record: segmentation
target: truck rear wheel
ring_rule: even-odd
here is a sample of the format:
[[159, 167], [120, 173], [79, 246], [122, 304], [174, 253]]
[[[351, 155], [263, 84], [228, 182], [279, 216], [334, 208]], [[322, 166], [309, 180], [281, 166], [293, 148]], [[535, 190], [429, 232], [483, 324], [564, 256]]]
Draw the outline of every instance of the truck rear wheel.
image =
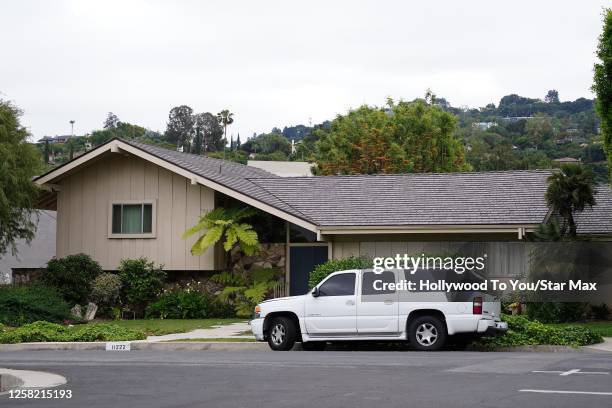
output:
[[413, 348], [422, 351], [436, 351], [441, 349], [445, 344], [447, 335], [446, 331], [446, 327], [443, 321], [436, 317], [432, 316], [420, 316], [409, 322], [408, 332], [409, 340]]
[[274, 317], [270, 323], [268, 334], [268, 343], [271, 349], [277, 351], [287, 351], [293, 348], [294, 345], [297, 338], [297, 327], [291, 319], [284, 317]]

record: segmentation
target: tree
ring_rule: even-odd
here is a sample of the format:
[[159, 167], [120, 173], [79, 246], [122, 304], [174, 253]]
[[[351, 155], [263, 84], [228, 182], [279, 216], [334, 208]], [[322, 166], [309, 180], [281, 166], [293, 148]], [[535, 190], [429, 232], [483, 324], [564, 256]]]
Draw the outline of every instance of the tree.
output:
[[50, 147], [49, 140], [46, 139], [44, 142], [44, 160], [45, 164], [49, 164], [50, 158]]
[[[191, 248], [192, 255], [200, 255], [208, 248], [214, 245], [218, 242], [223, 241], [223, 247], [226, 252], [230, 252], [235, 247], [239, 247], [242, 252], [249, 256], [255, 254], [259, 249], [259, 244], [257, 232], [253, 230], [252, 225], [240, 221], [255, 215], [257, 213], [255, 209], [249, 207], [243, 208], [225, 208], [219, 207], [201, 216], [197, 224], [186, 231], [183, 235], [184, 239], [196, 234], [201, 234]], [[228, 262], [232, 258], [228, 256]]]
[[171, 143], [176, 144], [177, 148], [181, 146], [188, 148], [191, 143], [194, 132], [194, 125], [193, 110], [190, 106], [182, 105], [172, 108], [170, 111], [165, 136], [166, 140]]
[[559, 103], [559, 95], [557, 90], [549, 90], [544, 100], [547, 103]]
[[560, 171], [552, 175], [548, 179], [548, 186], [545, 196], [548, 205], [554, 213], [560, 216], [563, 220], [560, 231], [562, 237], [567, 234], [571, 239], [575, 238], [577, 229], [574, 218], [575, 212], [582, 212], [587, 206], [591, 207], [595, 205], [594, 190], [595, 183], [593, 174], [580, 165], [572, 164], [567, 164], [562, 166]]
[[224, 145], [223, 138], [223, 129], [217, 119], [213, 114], [208, 112], [204, 113], [201, 113], [194, 115], [194, 125], [197, 133], [199, 130], [202, 140], [202, 152], [214, 152], [222, 149]]
[[103, 128], [106, 129], [115, 129], [119, 123], [119, 119], [118, 118], [114, 113], [110, 112], [109, 112], [106, 119], [105, 120]]
[[33, 219], [35, 212], [33, 208], [39, 192], [37, 186], [32, 182], [32, 178], [41, 170], [42, 162], [39, 151], [32, 145], [27, 142], [28, 132], [20, 123], [21, 111], [10, 103], [6, 101], [0, 100], [0, 238], [0, 256], [10, 248], [14, 255], [16, 250], [15, 241], [23, 238], [29, 243], [34, 236], [36, 225]]
[[233, 118], [233, 113], [226, 109], [224, 110], [223, 110], [217, 114], [217, 118], [219, 122], [223, 126], [224, 130], [224, 148], [227, 144], [227, 126], [233, 123], [234, 119]]
[[236, 143], [236, 149], [240, 149], [241, 146], [241, 142], [239, 133], [238, 132]]
[[601, 120], [601, 132], [603, 136], [604, 149], [608, 158], [608, 170], [612, 175], [612, 9], [604, 9], [604, 24], [603, 31], [600, 37], [597, 52], [597, 57], [601, 60], [594, 65], [594, 83], [592, 88], [597, 96], [595, 107], [598, 114]]
[[[314, 155], [321, 174], [365, 174], [419, 172], [444, 172], [465, 170], [470, 167], [465, 163], [463, 146], [454, 136], [456, 117], [437, 106], [428, 104], [421, 100], [395, 103], [389, 99], [387, 108], [372, 107], [365, 105], [344, 115], [340, 115], [332, 122], [329, 130], [322, 127], [315, 130], [313, 134], [319, 137]], [[431, 94], [428, 99], [435, 98]]]
[[526, 122], [525, 127], [529, 142], [533, 147], [540, 148], [544, 145], [545, 142], [553, 137], [554, 131], [550, 117], [543, 114], [536, 114]]

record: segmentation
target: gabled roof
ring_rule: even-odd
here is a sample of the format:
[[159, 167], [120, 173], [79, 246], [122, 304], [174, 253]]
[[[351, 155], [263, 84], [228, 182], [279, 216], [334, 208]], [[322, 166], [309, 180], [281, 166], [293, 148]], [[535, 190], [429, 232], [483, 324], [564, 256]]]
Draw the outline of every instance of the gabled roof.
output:
[[366, 225], [389, 226], [431, 225], [514, 225], [537, 224], [543, 222], [548, 212], [544, 196], [547, 185], [546, 179], [553, 173], [548, 170], [524, 171], [379, 175], [309, 177], [275, 179], [261, 178], [252, 181], [307, 216], [320, 226], [347, 226]]
[[338, 176], [299, 177], [281, 178], [261, 169], [217, 159], [179, 152], [133, 141], [115, 139], [35, 179], [39, 185], [50, 185], [66, 173], [107, 152], [124, 152], [136, 155], [191, 179], [193, 183], [202, 184], [313, 231], [324, 233], [331, 230], [380, 227], [388, 229], [429, 227], [441, 230], [445, 227], [456, 230], [463, 228], [471, 231], [490, 230], [494, 227], [503, 228], [507, 232], [519, 228], [531, 228], [545, 220], [548, 210], [544, 198], [547, 177], [552, 174], [552, 170], [456, 173]]

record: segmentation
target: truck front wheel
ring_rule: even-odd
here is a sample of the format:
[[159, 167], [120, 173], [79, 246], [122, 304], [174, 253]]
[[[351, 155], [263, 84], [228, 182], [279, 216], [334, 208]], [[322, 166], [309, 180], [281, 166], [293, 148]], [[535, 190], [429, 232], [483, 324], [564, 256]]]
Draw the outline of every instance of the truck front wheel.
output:
[[420, 316], [409, 322], [408, 333], [410, 343], [416, 350], [425, 351], [436, 351], [441, 349], [445, 344], [447, 335], [446, 331], [446, 327], [443, 321], [436, 317], [432, 316]]
[[287, 351], [293, 348], [294, 345], [297, 338], [296, 326], [291, 319], [284, 317], [274, 317], [270, 323], [268, 334], [268, 343], [271, 349], [277, 351]]

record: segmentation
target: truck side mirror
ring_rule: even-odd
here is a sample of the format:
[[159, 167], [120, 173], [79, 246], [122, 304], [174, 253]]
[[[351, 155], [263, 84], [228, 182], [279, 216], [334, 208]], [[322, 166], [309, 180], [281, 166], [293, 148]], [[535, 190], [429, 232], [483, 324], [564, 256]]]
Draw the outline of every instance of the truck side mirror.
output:
[[311, 293], [314, 298], [319, 297], [320, 293], [319, 292], [319, 288], [317, 287], [315, 287]]

